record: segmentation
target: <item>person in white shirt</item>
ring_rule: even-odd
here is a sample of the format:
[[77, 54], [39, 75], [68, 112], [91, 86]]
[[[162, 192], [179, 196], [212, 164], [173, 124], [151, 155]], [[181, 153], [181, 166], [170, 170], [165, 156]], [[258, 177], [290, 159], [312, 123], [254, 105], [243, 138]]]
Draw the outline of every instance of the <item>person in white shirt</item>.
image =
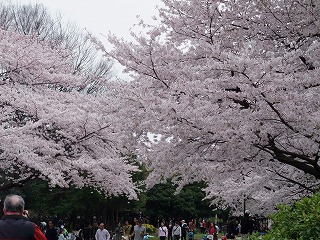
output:
[[110, 240], [110, 235], [108, 231], [104, 228], [104, 223], [100, 223], [99, 228], [96, 232], [95, 237], [96, 240]]
[[164, 222], [161, 222], [160, 226], [158, 230], [158, 236], [160, 240], [165, 240], [168, 236], [168, 230], [166, 226], [165, 227]]
[[181, 237], [181, 228], [178, 221], [174, 223], [176, 224], [175, 225], [172, 230], [172, 235], [174, 240], [179, 240]]

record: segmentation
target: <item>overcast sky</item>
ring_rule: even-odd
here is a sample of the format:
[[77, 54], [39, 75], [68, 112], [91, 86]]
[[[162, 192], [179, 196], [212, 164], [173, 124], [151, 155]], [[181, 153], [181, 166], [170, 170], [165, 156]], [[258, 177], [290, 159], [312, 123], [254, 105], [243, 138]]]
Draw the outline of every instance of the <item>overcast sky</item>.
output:
[[158, 15], [157, 12], [156, 6], [162, 5], [161, 0], [0, 0], [1, 1], [24, 3], [41, 3], [49, 9], [53, 14], [57, 13], [61, 13], [63, 20], [74, 22], [78, 27], [87, 29], [91, 32], [96, 35], [100, 34], [107, 35], [109, 31], [110, 31], [120, 37], [129, 37], [129, 30], [137, 21], [136, 15], [138, 15], [150, 23], [152, 15]]
[[[163, 6], [162, 0], [0, 0], [0, 1], [23, 4], [36, 3], [42, 3], [54, 16], [59, 13], [64, 21], [74, 23], [81, 29], [86, 29], [102, 41], [107, 49], [109, 48], [105, 36], [107, 36], [109, 32], [116, 34], [118, 37], [122, 37], [126, 39], [130, 39], [129, 29], [138, 22], [137, 15], [138, 15], [148, 23], [152, 22], [152, 16], [158, 16], [158, 12], [156, 6]], [[117, 63], [114, 67], [114, 73], [122, 78], [127, 78], [127, 74], [122, 75], [122, 68]]]

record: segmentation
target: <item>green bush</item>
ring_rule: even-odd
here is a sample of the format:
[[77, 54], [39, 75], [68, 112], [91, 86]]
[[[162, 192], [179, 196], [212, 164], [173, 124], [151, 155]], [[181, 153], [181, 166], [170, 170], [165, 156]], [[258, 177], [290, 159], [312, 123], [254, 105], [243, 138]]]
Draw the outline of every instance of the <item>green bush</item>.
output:
[[265, 235], [263, 239], [268, 240], [273, 240], [277, 239], [286, 240], [313, 240], [320, 239], [320, 193], [318, 193], [308, 198], [304, 198], [294, 203], [292, 206], [280, 205], [278, 212], [270, 216], [273, 222], [272, 228], [269, 233]]
[[143, 225], [146, 229], [146, 231], [148, 234], [152, 233], [156, 233], [156, 229], [153, 225], [149, 224], [142, 224], [142, 227]]

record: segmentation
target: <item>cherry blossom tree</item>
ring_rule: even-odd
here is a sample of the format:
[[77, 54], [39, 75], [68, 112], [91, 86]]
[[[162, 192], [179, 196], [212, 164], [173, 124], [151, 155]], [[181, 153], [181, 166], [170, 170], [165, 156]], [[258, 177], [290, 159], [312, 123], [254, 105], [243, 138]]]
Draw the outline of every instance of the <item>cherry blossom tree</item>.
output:
[[116, 130], [120, 124], [114, 115], [118, 107], [117, 103], [112, 101], [111, 94], [104, 96], [89, 95], [79, 92], [84, 83], [81, 75], [74, 74], [73, 67], [73, 52], [59, 47], [54, 48], [34, 36], [21, 34], [10, 30], [0, 30], [0, 173], [0, 189], [2, 190], [25, 183], [33, 178], [40, 178], [48, 181], [51, 186], [67, 187], [71, 185], [79, 187], [88, 186], [93, 186], [108, 196], [113, 195], [126, 195], [130, 198], [136, 198], [136, 188], [131, 179], [131, 174], [137, 170], [126, 157], [132, 150], [124, 147], [128, 135]]
[[[319, 159], [320, 127], [319, 90], [320, 22], [320, 6], [313, 0], [290, 1], [284, 0], [254, 0], [250, 1], [238, 0], [163, 0], [165, 7], [159, 9], [159, 19], [153, 26], [140, 20], [140, 26], [145, 28], [146, 35], [132, 33], [134, 41], [128, 42], [110, 34], [109, 40], [114, 46], [114, 51], [106, 51], [98, 41], [97, 46], [121, 63], [132, 76], [132, 81], [121, 87], [123, 108], [130, 105], [128, 120], [136, 123], [135, 136], [140, 144], [138, 148], [142, 160], [148, 167], [151, 172], [147, 181], [149, 187], [168, 178], [173, 178], [179, 189], [189, 182], [204, 180], [208, 181], [207, 197], [241, 210], [244, 198], [249, 209], [265, 213], [274, 209], [276, 203], [287, 202], [313, 191], [319, 187], [320, 171]], [[150, 132], [157, 135], [156, 141], [150, 138]]]
[[24, 4], [0, 3], [0, 25], [2, 29], [15, 31], [24, 34], [37, 36], [38, 40], [44, 41], [53, 48], [60, 47], [70, 49], [73, 53], [73, 70], [75, 74], [81, 75], [86, 84], [83, 86], [83, 90], [89, 93], [101, 90], [106, 85], [108, 80], [113, 77], [112, 70], [112, 61], [108, 58], [103, 58], [99, 54], [90, 40], [87, 36], [88, 34], [87, 30], [79, 29], [75, 24], [63, 21], [62, 17], [58, 15], [55, 16], [48, 11], [46, 7], [41, 4]]

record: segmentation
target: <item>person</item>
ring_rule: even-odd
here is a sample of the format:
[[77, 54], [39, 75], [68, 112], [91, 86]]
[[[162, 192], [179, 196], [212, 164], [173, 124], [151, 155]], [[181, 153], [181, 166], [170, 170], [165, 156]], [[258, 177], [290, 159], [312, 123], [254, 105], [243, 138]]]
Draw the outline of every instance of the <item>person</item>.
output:
[[66, 240], [64, 233], [63, 227], [62, 229], [61, 227], [58, 235], [58, 240]]
[[226, 229], [226, 237], [229, 239], [235, 239], [236, 235], [237, 237], [237, 232], [236, 227], [237, 229], [237, 223], [236, 219], [232, 218], [227, 222]]
[[115, 240], [122, 240], [123, 229], [120, 222], [119, 222], [116, 228], [115, 229]]
[[218, 224], [215, 224], [215, 229], [217, 236], [219, 232], [220, 230], [220, 226], [219, 228]]
[[195, 226], [193, 221], [189, 221], [188, 227], [189, 231], [190, 231], [194, 232]]
[[212, 235], [213, 240], [217, 240], [218, 238], [215, 225], [212, 221], [209, 225], [209, 229], [208, 231], [209, 235], [207, 236]]
[[93, 224], [92, 228], [92, 232], [91, 239], [96, 240], [95, 237], [95, 235], [97, 231], [99, 228], [98, 223], [95, 221]]
[[64, 225], [61, 225], [60, 230], [60, 234], [62, 234], [64, 238], [67, 238], [69, 233], [68, 232]]
[[55, 228], [53, 220], [49, 220], [48, 223], [48, 227], [46, 231], [45, 236], [48, 240], [58, 240], [59, 236], [58, 230]]
[[40, 221], [39, 227], [41, 231], [45, 234], [47, 226], [47, 223], [43, 221], [41, 223]]
[[189, 221], [188, 228], [188, 240], [194, 240], [194, 225], [193, 221]]
[[162, 223], [161, 221], [160, 226], [158, 230], [158, 236], [160, 240], [165, 240], [168, 236], [168, 230], [163, 221]]
[[131, 223], [130, 225], [128, 220], [126, 220], [124, 225], [123, 228], [123, 233], [125, 240], [129, 240], [131, 232], [132, 227]]
[[214, 235], [215, 231], [215, 227], [213, 222], [211, 222], [209, 228], [208, 232], [210, 236], [211, 235]]
[[183, 240], [187, 240], [186, 238], [188, 230], [188, 226], [186, 222], [184, 221], [186, 220], [182, 220], [181, 223], [181, 239]]
[[134, 227], [137, 226], [138, 226], [138, 218], [134, 217], [133, 220], [133, 226], [132, 224], [133, 228], [132, 226], [130, 230], [130, 235], [129, 239], [132, 240], [134, 239]]
[[143, 225], [142, 227], [142, 220], [140, 219], [136, 222], [139, 224], [134, 226], [134, 230], [132, 236], [134, 240], [143, 240], [144, 236], [148, 233], [146, 233], [146, 229]]
[[3, 210], [4, 215], [0, 221], [0, 239], [13, 240], [17, 239], [32, 240], [47, 240], [45, 236], [38, 226], [34, 222], [29, 221], [28, 216], [28, 211], [23, 208], [25, 208], [25, 204], [24, 200], [21, 196], [17, 195], [7, 195], [4, 201], [4, 205]]
[[175, 225], [172, 230], [172, 232], [173, 240], [179, 240], [181, 237], [181, 228], [178, 221], [177, 222], [176, 220]]
[[204, 219], [202, 222], [202, 226], [201, 230], [203, 234], [205, 234], [207, 226], [206, 222]]
[[104, 223], [100, 223], [99, 228], [96, 232], [95, 237], [96, 240], [108, 240], [110, 239], [110, 235], [107, 229], [104, 228]]
[[250, 219], [250, 212], [247, 210], [246, 209], [244, 216], [241, 220], [240, 222], [241, 228], [240, 230], [241, 234], [241, 239], [245, 239], [248, 234], [251, 233], [252, 233], [252, 221]]
[[82, 240], [91, 240], [92, 238], [92, 227], [90, 225], [89, 221], [86, 220], [84, 225], [83, 228], [80, 229], [79, 234], [79, 238]]
[[203, 233], [202, 226], [202, 218], [199, 218], [198, 223], [199, 224], [198, 227], [200, 228], [200, 232]]
[[168, 225], [168, 240], [173, 240], [172, 232], [173, 226], [171, 219]]

